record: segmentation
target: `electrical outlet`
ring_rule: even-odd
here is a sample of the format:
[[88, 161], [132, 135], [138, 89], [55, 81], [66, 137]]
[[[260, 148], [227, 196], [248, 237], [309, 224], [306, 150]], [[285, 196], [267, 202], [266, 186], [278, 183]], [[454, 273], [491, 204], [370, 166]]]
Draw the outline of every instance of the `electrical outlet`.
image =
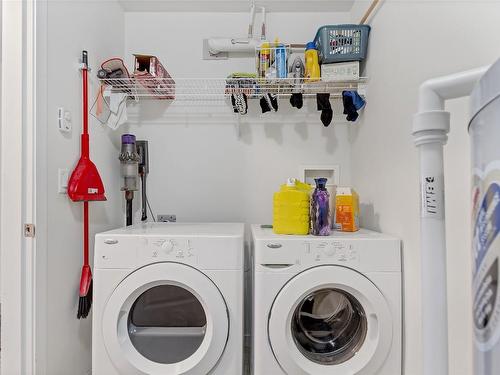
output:
[[157, 221], [160, 222], [176, 222], [176, 215], [164, 214], [159, 214], [157, 217]]
[[58, 193], [63, 194], [67, 194], [68, 183], [69, 177], [69, 170], [65, 168], [59, 168], [58, 171]]

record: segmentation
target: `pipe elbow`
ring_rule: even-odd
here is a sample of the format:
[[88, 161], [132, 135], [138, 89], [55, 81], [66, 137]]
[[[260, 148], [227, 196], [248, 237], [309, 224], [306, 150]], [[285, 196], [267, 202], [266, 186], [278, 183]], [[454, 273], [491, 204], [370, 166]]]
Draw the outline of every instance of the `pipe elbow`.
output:
[[419, 112], [443, 110], [445, 100], [467, 96], [471, 93], [473, 88], [484, 73], [488, 70], [489, 66], [485, 66], [480, 68], [469, 70], [448, 75], [427, 80], [420, 86], [419, 95]]
[[437, 91], [437, 87], [439, 86], [439, 80], [435, 78], [426, 81], [422, 83], [419, 89], [419, 112], [429, 111], [436, 110], [444, 110], [444, 100]]

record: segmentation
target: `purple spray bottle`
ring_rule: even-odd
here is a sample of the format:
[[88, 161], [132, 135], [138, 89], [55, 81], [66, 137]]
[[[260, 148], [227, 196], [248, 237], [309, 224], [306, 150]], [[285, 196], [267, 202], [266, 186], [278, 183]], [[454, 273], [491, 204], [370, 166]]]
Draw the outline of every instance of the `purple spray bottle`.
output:
[[316, 179], [315, 178], [316, 186], [311, 198], [311, 208], [310, 212], [311, 222], [311, 234], [319, 236], [327, 236], [331, 234], [329, 201], [330, 197], [326, 187], [327, 178], [320, 178]]

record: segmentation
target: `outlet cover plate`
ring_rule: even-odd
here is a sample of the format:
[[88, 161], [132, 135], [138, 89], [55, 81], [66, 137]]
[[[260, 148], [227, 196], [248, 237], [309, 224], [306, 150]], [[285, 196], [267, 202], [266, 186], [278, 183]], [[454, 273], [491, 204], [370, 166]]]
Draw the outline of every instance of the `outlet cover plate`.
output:
[[157, 221], [160, 222], [176, 222], [176, 215], [168, 214], [159, 214], [157, 217]]

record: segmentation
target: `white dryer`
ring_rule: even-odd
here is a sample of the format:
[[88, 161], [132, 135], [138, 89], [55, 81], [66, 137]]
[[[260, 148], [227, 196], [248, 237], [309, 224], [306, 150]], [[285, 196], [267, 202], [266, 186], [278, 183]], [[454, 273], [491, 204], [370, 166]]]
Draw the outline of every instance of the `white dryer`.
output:
[[254, 375], [332, 375], [402, 375], [402, 285], [400, 240], [379, 233], [363, 230], [353, 233], [336, 232], [327, 237], [274, 235], [271, 230], [254, 224], [252, 228], [254, 242], [253, 341], [252, 367]]
[[169, 375], [242, 374], [243, 359], [243, 224], [193, 224], [169, 223], [165, 224], [142, 224], [102, 233], [96, 235], [94, 265], [94, 285], [92, 366], [94, 375]]

